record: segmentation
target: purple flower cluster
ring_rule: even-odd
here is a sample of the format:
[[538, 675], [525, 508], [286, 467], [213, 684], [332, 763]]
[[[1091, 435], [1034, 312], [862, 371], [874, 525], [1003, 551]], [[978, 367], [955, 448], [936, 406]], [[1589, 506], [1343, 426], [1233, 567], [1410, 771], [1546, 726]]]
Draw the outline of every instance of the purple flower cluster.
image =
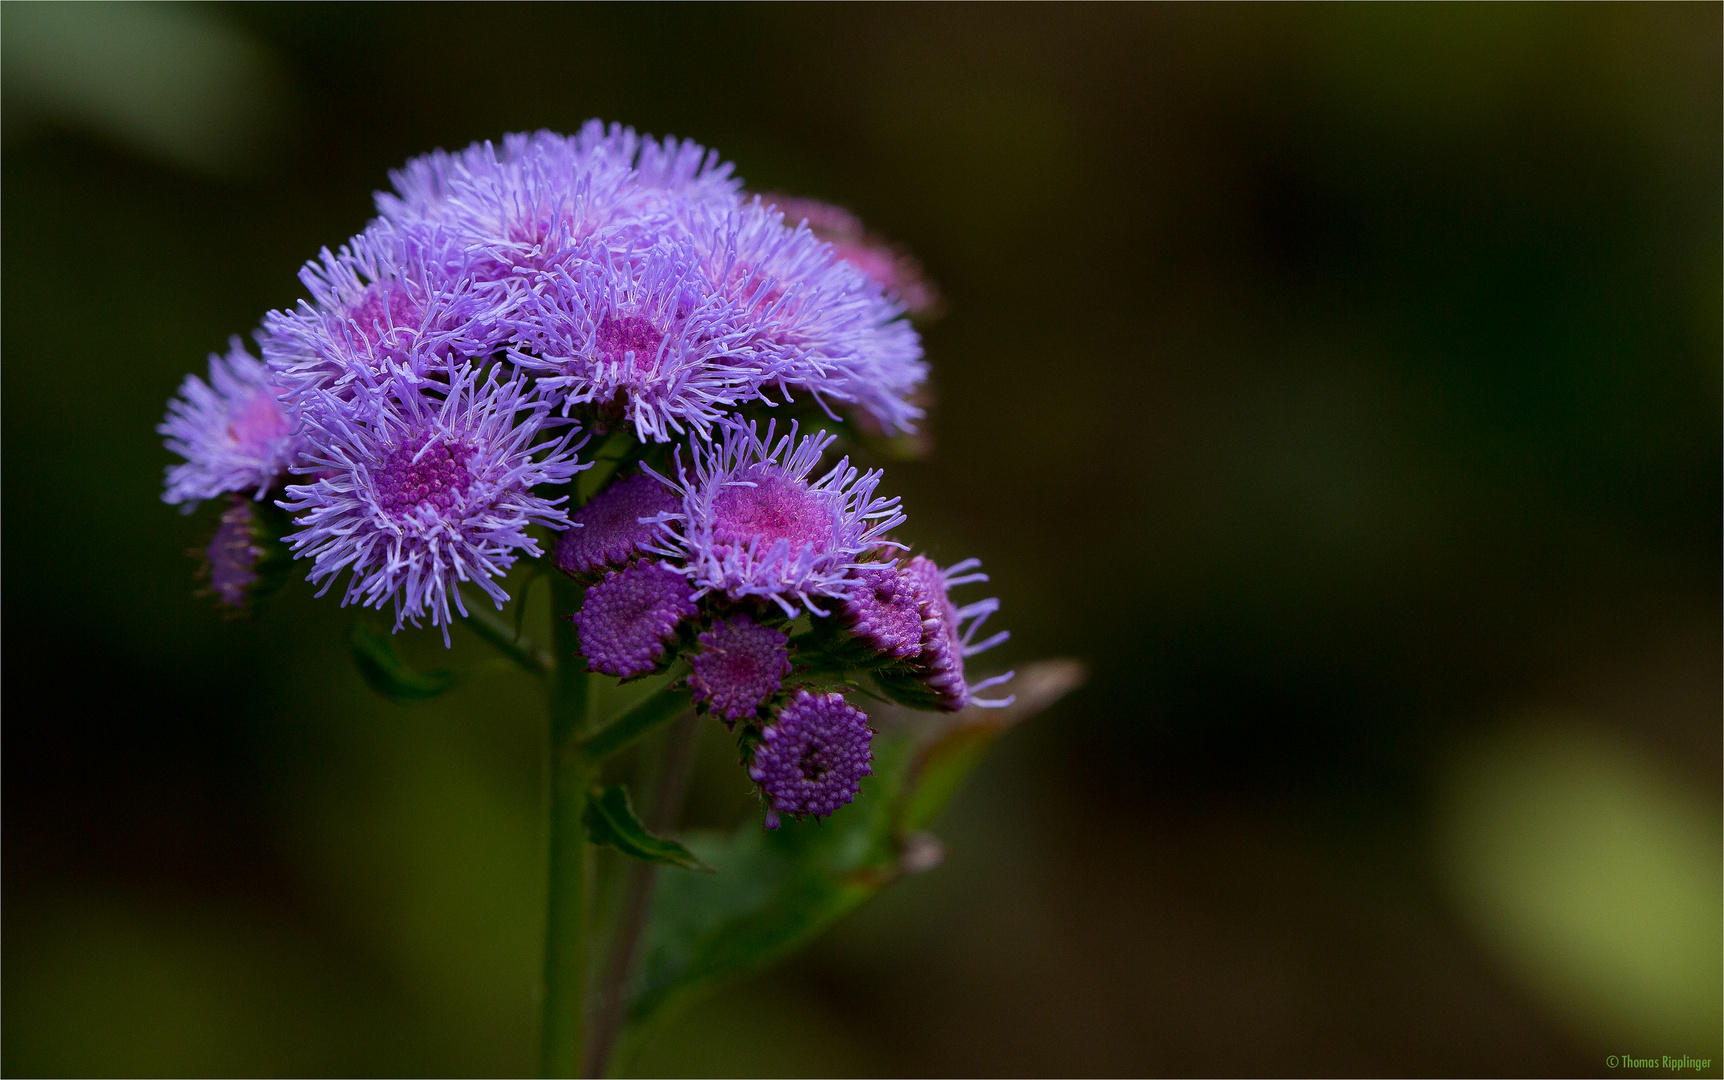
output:
[[[187, 508], [232, 491], [277, 498], [296, 515], [289, 543], [325, 590], [345, 572], [344, 601], [394, 609], [396, 626], [426, 618], [443, 629], [463, 606], [459, 586], [469, 582], [500, 604], [507, 596], [497, 580], [516, 559], [543, 553], [529, 526], [570, 529], [566, 497], [543, 491], [571, 479], [582, 433], [627, 429], [643, 444], [705, 439], [739, 410], [807, 399], [828, 411], [844, 407], [888, 432], [911, 430], [921, 412], [910, 399], [927, 372], [919, 341], [895, 295], [805, 226], [743, 192], [729, 165], [700, 145], [591, 121], [571, 137], [544, 131], [422, 156], [392, 174], [394, 191], [377, 195], [378, 217], [338, 250], [323, 250], [300, 274], [308, 295], [293, 310], [268, 313], [257, 335], [262, 364], [239, 343], [210, 362], [209, 380], [188, 376], [160, 429], [183, 462], [169, 468], [164, 499]], [[570, 547], [568, 569], [582, 571], [633, 553], [599, 544]]]
[[[539, 560], [587, 584], [581, 610], [569, 614], [589, 670], [627, 679], [678, 668], [699, 708], [732, 725], [775, 827], [781, 815], [826, 815], [854, 798], [871, 759], [867, 717], [841, 696], [868, 683], [906, 705], [949, 710], [1006, 704], [975, 693], [1010, 676], [968, 683], [965, 659], [1005, 638], [975, 639], [997, 600], [957, 606], [949, 590], [980, 579], [973, 560], [942, 570], [891, 536], [906, 521], [898, 499], [877, 494], [883, 475], [831, 454], [838, 436], [801, 426], [808, 417], [857, 422], [868, 436], [914, 433], [927, 369], [909, 314], [927, 314], [938, 299], [915, 263], [837, 207], [801, 199], [750, 197], [713, 150], [592, 120], [571, 138], [545, 131], [418, 157], [391, 175], [393, 191], [376, 196], [378, 216], [338, 250], [325, 249], [300, 272], [308, 296], [291, 310], [269, 312], [256, 336], [261, 362], [238, 341], [209, 363], [208, 381], [188, 375], [159, 429], [182, 462], [169, 467], [163, 499], [186, 508], [224, 497], [220, 527], [206, 554], [216, 594], [233, 607], [250, 597], [263, 547], [282, 540], [322, 594], [340, 585], [341, 602], [392, 610], [396, 629], [429, 621], [448, 643], [451, 620], [468, 614], [463, 586], [505, 604], [504, 578], [520, 558]], [[287, 510], [292, 526], [264, 532], [257, 501]], [[799, 412], [785, 430], [761, 414], [784, 406]]]

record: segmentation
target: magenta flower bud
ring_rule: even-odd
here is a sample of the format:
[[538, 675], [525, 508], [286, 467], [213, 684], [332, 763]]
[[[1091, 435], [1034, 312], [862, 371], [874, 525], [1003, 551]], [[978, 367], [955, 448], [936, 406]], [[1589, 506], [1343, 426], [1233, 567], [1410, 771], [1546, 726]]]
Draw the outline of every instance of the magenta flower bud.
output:
[[592, 574], [605, 569], [626, 566], [650, 546], [659, 529], [651, 521], [660, 515], [674, 510], [680, 504], [674, 493], [653, 476], [638, 473], [614, 483], [594, 497], [588, 504], [570, 515], [572, 527], [562, 534], [556, 550], [558, 568], [571, 575]]
[[853, 587], [843, 601], [842, 613], [851, 633], [880, 655], [898, 659], [911, 659], [922, 651], [922, 629], [921, 598], [916, 579], [903, 566], [859, 570], [855, 574]]
[[647, 674], [655, 668], [684, 620], [697, 614], [693, 588], [683, 575], [662, 564], [643, 560], [631, 567], [608, 574], [603, 582], [588, 589], [581, 611], [570, 617], [577, 628], [581, 651], [593, 671], [624, 678]]
[[259, 524], [253, 503], [236, 494], [230, 495], [228, 504], [221, 513], [216, 532], [204, 552], [210, 591], [221, 606], [237, 609], [244, 608], [259, 577], [258, 567], [265, 553], [259, 534]]
[[788, 653], [788, 638], [781, 631], [759, 624], [746, 615], [740, 614], [714, 622], [712, 629], [699, 635], [700, 650], [689, 658], [692, 673], [689, 681], [696, 701], [706, 703], [710, 710], [730, 722], [754, 717], [762, 705], [779, 690], [783, 678], [793, 670]]
[[985, 574], [973, 572], [982, 565], [978, 559], [965, 560], [943, 570], [925, 556], [918, 555], [908, 562], [905, 573], [916, 585], [922, 619], [921, 651], [914, 662], [920, 678], [943, 710], [956, 711], [972, 704], [983, 707], [1004, 707], [1016, 699], [978, 699], [974, 692], [1006, 682], [1015, 674], [1011, 672], [972, 684], [966, 682], [965, 659], [1001, 643], [1010, 637], [1004, 630], [978, 643], [974, 639], [988, 616], [999, 609], [999, 600], [991, 598], [957, 608], [949, 597], [949, 589], [965, 584], [989, 580]]
[[859, 790], [861, 778], [871, 773], [871, 740], [874, 733], [867, 726], [867, 715], [836, 693], [817, 694], [799, 689], [761, 734], [761, 739], [754, 747], [749, 773], [768, 800], [767, 828], [778, 828], [780, 814], [827, 816], [854, 799]]

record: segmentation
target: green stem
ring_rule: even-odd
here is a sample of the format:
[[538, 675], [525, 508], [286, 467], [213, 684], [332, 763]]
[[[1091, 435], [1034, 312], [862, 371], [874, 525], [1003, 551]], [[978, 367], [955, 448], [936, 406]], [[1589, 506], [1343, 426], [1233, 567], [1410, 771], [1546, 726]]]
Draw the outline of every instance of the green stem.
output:
[[673, 668], [671, 682], [641, 701], [607, 726], [579, 741], [576, 749], [593, 766], [625, 749], [642, 736], [676, 716], [690, 705], [690, 693], [683, 681], [687, 668]]
[[[554, 673], [556, 664], [551, 655], [517, 632], [494, 614], [474, 604], [463, 622], [468, 629], [528, 673], [541, 678]], [[516, 603], [525, 603], [523, 598]]]
[[559, 574], [551, 576], [554, 672], [549, 690], [550, 840], [540, 1071], [546, 1077], [573, 1077], [581, 1066], [585, 1004], [590, 862], [582, 817], [592, 770], [578, 746], [589, 720], [588, 676], [580, 659], [575, 631], [565, 616], [579, 609], [584, 598], [580, 586]]
[[[588, 1042], [585, 1069], [587, 1076], [606, 1076], [615, 1044], [623, 1026], [627, 1007], [627, 992], [649, 914], [658, 866], [647, 862], [636, 862], [629, 868], [626, 892], [597, 990]], [[664, 741], [652, 798], [645, 824], [655, 835], [673, 832], [681, 816], [691, 777], [698, 724], [695, 712], [684, 710]]]

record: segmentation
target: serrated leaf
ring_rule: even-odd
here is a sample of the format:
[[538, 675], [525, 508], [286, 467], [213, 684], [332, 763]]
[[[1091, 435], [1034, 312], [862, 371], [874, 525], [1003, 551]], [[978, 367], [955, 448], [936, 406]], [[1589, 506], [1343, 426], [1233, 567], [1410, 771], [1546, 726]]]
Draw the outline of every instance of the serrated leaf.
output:
[[930, 868], [939, 861], [939, 843], [923, 832], [999, 735], [1082, 682], [1082, 666], [1055, 660], [1023, 671], [1017, 706], [999, 710], [972, 709], [945, 717], [895, 717], [894, 731], [874, 738], [874, 764], [854, 803], [824, 820], [786, 821], [780, 829], [768, 832], [753, 820], [729, 834], [698, 834], [686, 838], [690, 849], [719, 872], [710, 876], [682, 875], [659, 882], [644, 946], [644, 962], [632, 986], [628, 1025], [616, 1061], [624, 1063], [654, 1023], [728, 979], [779, 959], [842, 918], [902, 875]]
[[712, 868], [704, 863], [679, 842], [652, 835], [638, 819], [633, 810], [626, 787], [618, 785], [595, 791], [589, 799], [584, 816], [589, 841], [597, 845], [608, 846], [642, 861], [710, 872]]
[[416, 671], [400, 657], [389, 637], [364, 620], [355, 620], [350, 633], [350, 641], [356, 666], [367, 684], [380, 695], [398, 704], [413, 704], [430, 700], [444, 693], [459, 681], [460, 673], [449, 669], [440, 669], [424, 672]]

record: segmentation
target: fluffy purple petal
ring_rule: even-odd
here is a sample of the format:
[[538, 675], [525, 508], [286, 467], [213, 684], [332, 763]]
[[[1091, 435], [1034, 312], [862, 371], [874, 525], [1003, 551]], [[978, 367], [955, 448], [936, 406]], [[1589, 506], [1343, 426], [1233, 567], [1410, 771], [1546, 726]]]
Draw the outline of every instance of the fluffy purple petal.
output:
[[667, 481], [681, 497], [681, 508], [663, 516], [660, 538], [654, 550], [681, 566], [700, 589], [719, 591], [735, 599], [753, 597], [770, 598], [793, 616], [799, 607], [825, 615], [815, 602], [821, 598], [842, 599], [853, 586], [851, 571], [882, 565], [862, 560], [879, 546], [890, 544], [882, 535], [904, 521], [897, 498], [874, 497], [881, 472], [859, 473], [846, 458], [815, 480], [809, 477], [834, 438], [822, 431], [798, 439], [796, 427], [780, 438], [771, 424], [762, 440], [753, 424], [725, 423], [717, 445], [694, 445], [695, 466], [692, 477], [679, 469], [679, 481]]
[[532, 523], [565, 529], [564, 497], [547, 498], [534, 492], [541, 485], [566, 483], [578, 470], [573, 432], [558, 436], [547, 424], [549, 407], [530, 396], [523, 379], [503, 380], [494, 366], [482, 382], [477, 368], [451, 368], [444, 373], [448, 389], [443, 394], [398, 380], [365, 407], [325, 391], [314, 392], [308, 411], [306, 463], [297, 470], [317, 477], [311, 483], [290, 486], [282, 506], [296, 515], [298, 530], [287, 538], [296, 558], [314, 559], [309, 579], [327, 591], [341, 571], [351, 571], [342, 603], [395, 607], [396, 628], [426, 616], [447, 635], [452, 608], [467, 613], [456, 585], [471, 581], [500, 607], [508, 596], [498, 581], [521, 554], [537, 558], [542, 551], [527, 530]]
[[644, 251], [590, 244], [577, 257], [537, 276], [519, 311], [520, 342], [509, 354], [517, 364], [538, 374], [540, 386], [562, 403], [565, 415], [575, 406], [588, 407], [604, 422], [620, 420], [632, 427], [640, 440], [664, 442], [692, 429], [705, 435], [714, 423], [743, 403], [757, 400], [783, 364], [779, 349], [768, 341], [748, 312], [708, 286], [686, 246], [667, 239]]
[[296, 460], [302, 447], [295, 408], [284, 399], [285, 391], [271, 377], [264, 365], [251, 356], [236, 336], [226, 356], [210, 355], [208, 383], [188, 374], [157, 431], [166, 437], [166, 447], [186, 460], [167, 469], [164, 502], [189, 505], [229, 492], [253, 491], [260, 500]]

